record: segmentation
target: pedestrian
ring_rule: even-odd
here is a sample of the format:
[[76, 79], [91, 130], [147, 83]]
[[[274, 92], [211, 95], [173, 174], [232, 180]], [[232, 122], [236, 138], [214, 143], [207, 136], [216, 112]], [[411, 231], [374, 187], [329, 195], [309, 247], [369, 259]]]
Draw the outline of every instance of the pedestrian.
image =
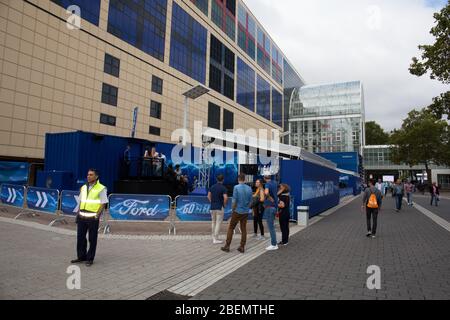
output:
[[362, 209], [366, 211], [367, 223], [367, 228], [368, 232], [366, 236], [374, 238], [376, 237], [377, 225], [377, 221], [378, 213], [380, 212], [382, 204], [382, 195], [379, 189], [374, 186], [374, 180], [371, 179], [369, 182], [369, 188], [366, 189], [363, 195], [363, 202]]
[[207, 196], [211, 205], [210, 209], [210, 213], [212, 218], [212, 234], [213, 244], [219, 244], [224, 243], [219, 238], [220, 229], [223, 221], [224, 215], [224, 208], [226, 207], [228, 199], [227, 188], [223, 184], [224, 178], [223, 174], [216, 177], [217, 183], [211, 187], [209, 191]]
[[281, 184], [278, 193], [279, 202], [278, 206], [279, 210], [279, 219], [280, 227], [282, 235], [282, 241], [277, 244], [285, 246], [288, 245], [289, 239], [289, 234], [290, 212], [290, 187], [286, 184]]
[[264, 207], [264, 212], [269, 230], [271, 238], [271, 245], [265, 249], [273, 252], [273, 250], [278, 250], [276, 234], [274, 223], [278, 204], [278, 197], [277, 195], [278, 191], [277, 182], [273, 181], [271, 175], [266, 175], [264, 178], [266, 183], [264, 192], [265, 196]]
[[[252, 206], [254, 222], [254, 237], [258, 240], [265, 240], [264, 233], [263, 219], [264, 211], [264, 189], [262, 183], [259, 178], [255, 183], [255, 191], [253, 194], [252, 202]], [[258, 236], [258, 225], [260, 232], [260, 236]]]
[[407, 197], [407, 202], [409, 206], [413, 206], [412, 197], [414, 190], [414, 186], [409, 179], [406, 184], [405, 182], [404, 189], [404, 191]]
[[251, 205], [252, 199], [252, 191], [250, 187], [245, 184], [245, 174], [240, 174], [238, 178], [239, 184], [234, 187], [233, 192], [233, 198], [232, 207], [233, 211], [231, 219], [228, 230], [226, 242], [225, 246], [221, 248], [222, 251], [229, 252], [234, 230], [238, 223], [240, 223], [241, 235], [241, 242], [240, 246], [237, 250], [242, 253], [244, 253], [245, 249], [247, 234], [247, 223], [249, 211]]
[[400, 211], [402, 207], [402, 203], [404, 195], [404, 187], [400, 179], [397, 179], [396, 182], [393, 187], [393, 195], [395, 199], [396, 207], [396, 212], [398, 212]]
[[[80, 191], [79, 200], [80, 198], [80, 208], [76, 218], [77, 228], [77, 259], [71, 261], [72, 264], [85, 262], [87, 266], [92, 266], [95, 257], [97, 244], [99, 221], [100, 217], [108, 202], [107, 193], [107, 188], [99, 182], [99, 172], [95, 169], [88, 169], [87, 184], [83, 185]], [[87, 252], [87, 243], [86, 236], [89, 232], [89, 249]]]
[[439, 193], [439, 188], [435, 181], [433, 182], [430, 188], [431, 200], [430, 205], [432, 206], [434, 201], [436, 207], [437, 206], [438, 206], [440, 191]]
[[384, 188], [385, 190], [385, 185], [382, 180], [383, 179], [378, 179], [378, 181], [375, 186], [381, 193], [383, 196], [385, 193]]

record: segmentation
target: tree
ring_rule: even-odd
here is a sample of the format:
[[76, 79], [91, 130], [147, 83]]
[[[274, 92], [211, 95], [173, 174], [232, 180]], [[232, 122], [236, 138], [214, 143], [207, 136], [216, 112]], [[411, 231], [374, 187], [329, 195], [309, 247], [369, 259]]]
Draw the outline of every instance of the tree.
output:
[[[450, 0], [441, 11], [434, 14], [436, 24], [429, 32], [437, 39], [433, 45], [419, 45], [419, 48], [422, 52], [421, 60], [415, 57], [412, 58], [412, 63], [409, 69], [410, 73], [417, 76], [422, 76], [430, 71], [430, 78], [438, 80], [445, 84], [450, 84]], [[440, 119], [444, 115], [450, 116], [450, 106], [449, 102], [450, 90], [438, 97], [434, 98], [433, 104], [429, 106], [429, 109]]]
[[404, 120], [401, 129], [395, 130], [391, 136], [390, 142], [393, 146], [391, 150], [391, 159], [395, 164], [405, 163], [412, 167], [416, 165], [423, 164], [425, 167], [428, 175], [431, 179], [431, 173], [430, 166], [432, 163], [438, 165], [450, 165], [449, 128], [447, 121], [439, 119], [427, 109], [419, 111], [414, 110], [409, 113], [407, 119]]
[[384, 145], [388, 144], [389, 140], [389, 134], [384, 131], [379, 124], [374, 121], [369, 121], [371, 122], [366, 122], [365, 127], [366, 145]]

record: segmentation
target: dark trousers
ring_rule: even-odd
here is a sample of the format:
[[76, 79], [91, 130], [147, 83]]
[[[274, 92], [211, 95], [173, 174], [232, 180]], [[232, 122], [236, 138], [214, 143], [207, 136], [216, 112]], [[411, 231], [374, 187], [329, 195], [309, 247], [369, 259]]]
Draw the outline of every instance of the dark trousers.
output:
[[397, 210], [401, 210], [402, 208], [403, 195], [395, 195], [396, 207]]
[[[378, 209], [372, 208], [368, 208], [366, 209], [367, 221], [367, 228], [368, 232], [370, 232], [374, 235], [376, 234], [377, 228], [377, 223]], [[373, 219], [373, 223], [372, 221]]]
[[279, 218], [279, 222], [282, 235], [282, 242], [283, 244], [287, 244], [289, 241], [289, 231], [290, 215], [289, 211], [285, 212], [282, 211], [280, 214]]
[[[97, 244], [98, 233], [99, 223], [99, 219], [90, 218], [92, 219], [84, 218], [79, 217], [77, 224], [77, 251], [78, 259], [86, 261], [93, 261], [95, 257]], [[86, 236], [89, 232], [89, 249], [87, 252], [87, 241]]]
[[226, 244], [225, 248], [229, 248], [231, 244], [233, 236], [233, 233], [238, 223], [240, 223], [240, 228], [242, 233], [241, 236], [241, 242], [240, 246], [243, 250], [245, 248], [247, 237], [247, 226], [248, 214], [239, 214], [235, 212], [233, 212], [229, 226], [227, 236]]
[[265, 236], [264, 235], [263, 216], [264, 212], [263, 210], [255, 209], [254, 212], [254, 222], [253, 220], [254, 226], [254, 233], [257, 234], [258, 232], [258, 225], [261, 233], [261, 236]]
[[431, 195], [431, 200], [430, 204], [432, 207], [434, 201], [436, 207], [437, 205], [438, 207], [438, 195], [434, 194]]

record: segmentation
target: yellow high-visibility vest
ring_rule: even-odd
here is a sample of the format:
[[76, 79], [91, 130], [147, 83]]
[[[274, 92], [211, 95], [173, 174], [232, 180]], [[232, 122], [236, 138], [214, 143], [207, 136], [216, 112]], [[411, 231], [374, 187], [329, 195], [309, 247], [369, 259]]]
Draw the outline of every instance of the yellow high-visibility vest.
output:
[[96, 216], [97, 213], [102, 206], [101, 201], [100, 194], [105, 188], [98, 180], [93, 187], [88, 191], [87, 185], [85, 185], [81, 188], [80, 197], [80, 215], [91, 218]]

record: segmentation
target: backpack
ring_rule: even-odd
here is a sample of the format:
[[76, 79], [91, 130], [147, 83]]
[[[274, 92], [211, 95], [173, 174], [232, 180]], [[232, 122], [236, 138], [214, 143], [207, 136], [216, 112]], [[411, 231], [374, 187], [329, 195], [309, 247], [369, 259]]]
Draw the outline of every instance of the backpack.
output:
[[369, 208], [373, 209], [377, 209], [379, 208], [377, 200], [375, 193], [372, 193], [372, 191], [368, 201], [367, 206]]

